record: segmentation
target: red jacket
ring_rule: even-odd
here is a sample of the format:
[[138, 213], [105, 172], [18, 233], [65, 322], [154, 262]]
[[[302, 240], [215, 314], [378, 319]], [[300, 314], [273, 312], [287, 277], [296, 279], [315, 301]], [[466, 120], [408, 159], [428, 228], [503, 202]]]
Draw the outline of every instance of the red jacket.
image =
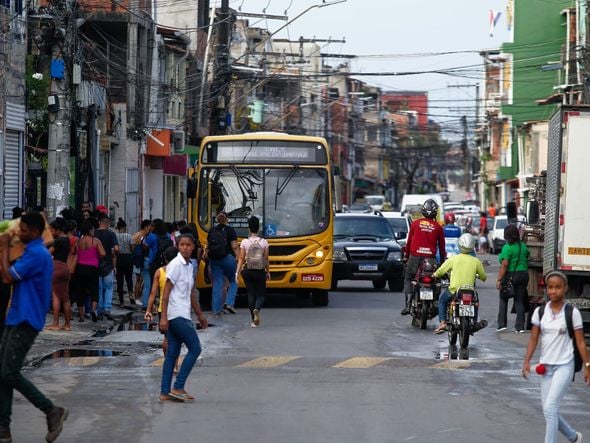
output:
[[411, 225], [406, 244], [406, 256], [435, 257], [437, 250], [437, 244], [440, 252], [441, 263], [446, 259], [445, 239], [443, 229], [437, 221], [427, 218], [422, 218], [414, 221]]

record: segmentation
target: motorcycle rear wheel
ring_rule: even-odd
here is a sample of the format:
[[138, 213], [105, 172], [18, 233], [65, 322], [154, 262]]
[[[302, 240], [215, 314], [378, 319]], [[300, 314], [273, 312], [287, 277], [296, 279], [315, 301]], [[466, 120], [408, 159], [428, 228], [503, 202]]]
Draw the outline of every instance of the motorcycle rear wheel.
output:
[[422, 301], [422, 303], [420, 313], [420, 329], [426, 329], [428, 320], [429, 318], [430, 306], [431, 302], [429, 301]]
[[464, 317], [462, 317], [460, 321], [460, 328], [459, 332], [460, 340], [460, 345], [462, 349], [463, 349], [467, 348], [469, 344], [470, 334], [470, 327], [468, 318]]

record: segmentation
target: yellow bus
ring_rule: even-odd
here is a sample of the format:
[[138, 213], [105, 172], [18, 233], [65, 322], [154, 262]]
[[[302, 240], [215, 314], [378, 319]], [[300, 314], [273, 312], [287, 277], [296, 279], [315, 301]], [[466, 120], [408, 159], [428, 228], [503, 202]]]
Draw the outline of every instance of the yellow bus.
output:
[[[194, 198], [189, 198], [189, 220], [196, 224], [200, 243], [206, 245], [208, 232], [215, 222], [217, 212], [225, 211], [229, 218], [229, 224], [235, 228], [240, 239], [248, 236], [248, 217], [253, 216], [260, 218], [261, 234], [270, 243], [270, 280], [267, 284], [268, 292], [285, 292], [302, 297], [310, 296], [315, 306], [327, 306], [332, 273], [334, 181], [327, 142], [324, 138], [275, 133], [262, 132], [236, 135], [211, 136], [203, 139], [195, 167], [189, 172], [192, 176], [190, 182], [194, 187]], [[210, 282], [205, 273], [205, 264], [201, 263], [196, 283], [203, 301], [208, 302], [211, 295]]]

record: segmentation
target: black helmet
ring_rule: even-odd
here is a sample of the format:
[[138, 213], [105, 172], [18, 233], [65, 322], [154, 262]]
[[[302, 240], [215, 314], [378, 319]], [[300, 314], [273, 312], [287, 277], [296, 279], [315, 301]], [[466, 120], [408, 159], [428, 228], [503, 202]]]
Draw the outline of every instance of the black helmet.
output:
[[438, 210], [438, 206], [436, 202], [432, 199], [427, 199], [424, 203], [421, 211], [424, 217], [434, 219], [437, 217]]

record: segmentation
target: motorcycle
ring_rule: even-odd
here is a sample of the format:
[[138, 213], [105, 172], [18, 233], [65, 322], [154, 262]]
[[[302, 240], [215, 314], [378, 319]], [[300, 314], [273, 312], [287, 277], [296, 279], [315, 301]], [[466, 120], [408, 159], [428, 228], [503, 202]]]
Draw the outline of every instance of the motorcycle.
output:
[[436, 316], [438, 311], [437, 301], [440, 294], [440, 283], [436, 282], [434, 275], [437, 265], [435, 258], [424, 258], [419, 265], [418, 270], [412, 281], [413, 290], [410, 305], [410, 314], [412, 317], [412, 325], [425, 330], [428, 321]]
[[479, 306], [479, 300], [477, 292], [473, 286], [463, 286], [458, 289], [455, 295], [449, 303], [447, 317], [447, 327], [449, 343], [452, 346], [456, 345], [458, 337], [461, 348], [468, 348], [470, 337], [479, 330], [487, 326], [487, 321], [483, 320], [477, 323], [476, 311]]

